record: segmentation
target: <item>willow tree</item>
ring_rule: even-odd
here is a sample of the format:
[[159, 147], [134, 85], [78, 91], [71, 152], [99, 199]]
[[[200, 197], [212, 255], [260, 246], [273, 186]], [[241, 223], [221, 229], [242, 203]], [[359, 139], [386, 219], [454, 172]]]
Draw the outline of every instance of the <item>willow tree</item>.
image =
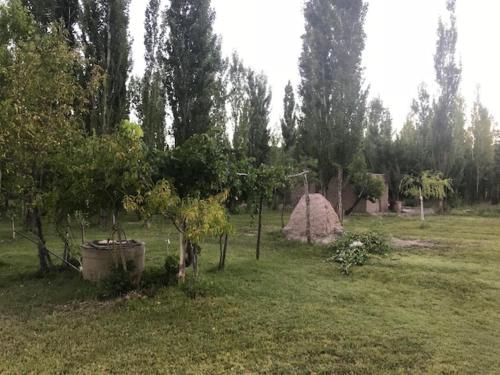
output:
[[303, 148], [318, 160], [319, 176], [325, 191], [336, 170], [338, 187], [338, 206], [339, 218], [343, 219], [342, 189], [345, 171], [359, 149], [363, 134], [365, 106], [367, 94], [362, 85], [362, 55], [365, 45], [364, 25], [367, 9], [366, 3], [362, 0], [308, 0], [305, 4], [306, 31], [303, 37], [303, 49], [300, 61], [301, 84], [300, 91], [302, 102], [303, 121], [301, 126], [306, 129], [300, 133], [308, 135], [302, 140], [309, 145]]
[[401, 182], [400, 187], [401, 194], [412, 198], [419, 199], [420, 203], [421, 221], [425, 221], [424, 200], [431, 199], [438, 199], [441, 203], [446, 198], [448, 194], [453, 192], [453, 185], [452, 180], [448, 178], [444, 178], [441, 172], [424, 171], [420, 176], [414, 176], [408, 175], [404, 176]]

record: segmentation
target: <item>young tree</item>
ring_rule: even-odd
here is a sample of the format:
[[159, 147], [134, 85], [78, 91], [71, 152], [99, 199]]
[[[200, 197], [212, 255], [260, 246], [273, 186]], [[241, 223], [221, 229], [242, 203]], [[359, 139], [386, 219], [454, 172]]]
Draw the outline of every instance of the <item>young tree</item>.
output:
[[211, 115], [214, 109], [215, 98], [220, 87], [219, 77], [223, 66], [219, 37], [213, 32], [213, 25], [215, 18], [215, 13], [211, 7], [210, 0], [172, 0], [165, 13], [164, 27], [168, 32], [163, 51], [162, 66], [168, 100], [173, 116], [173, 133], [176, 146], [180, 146], [193, 135], [205, 133], [215, 125]]
[[363, 134], [366, 93], [362, 86], [362, 55], [365, 45], [364, 23], [367, 9], [366, 3], [361, 0], [346, 1], [342, 0], [308, 0], [305, 5], [306, 32], [303, 38], [303, 49], [300, 61], [302, 109], [303, 115], [302, 126], [307, 129], [303, 134], [309, 135], [302, 140], [309, 144], [309, 151], [318, 161], [320, 179], [324, 190], [337, 170], [338, 194], [338, 208], [339, 216], [342, 221], [344, 212], [342, 198], [344, 172], [359, 149]]
[[403, 195], [420, 200], [421, 220], [423, 223], [425, 220], [424, 199], [438, 199], [441, 203], [447, 196], [447, 194], [453, 192], [452, 180], [443, 178], [443, 174], [439, 172], [424, 171], [421, 175], [417, 177], [409, 175], [404, 176], [401, 182], [400, 190]]
[[494, 163], [494, 151], [493, 128], [492, 119], [487, 109], [482, 105], [478, 96], [473, 108], [472, 117], [473, 154], [473, 161], [475, 172], [475, 200], [487, 199], [489, 185], [488, 180], [491, 174]]
[[129, 98], [127, 88], [127, 83], [131, 66], [131, 42], [128, 34], [129, 18], [129, 0], [82, 0], [83, 13], [81, 25], [82, 29], [84, 50], [88, 63], [86, 67], [86, 75], [87, 81], [97, 69], [103, 76], [102, 85], [90, 104], [89, 115], [87, 119], [87, 132], [95, 131], [99, 134], [108, 134], [119, 128], [122, 120], [127, 119], [129, 114]]
[[384, 182], [383, 180], [368, 173], [367, 163], [363, 153], [359, 152], [354, 158], [348, 170], [348, 175], [349, 181], [352, 186], [357, 197], [353, 205], [346, 210], [346, 214], [347, 216], [351, 214], [362, 200], [368, 200], [375, 203], [377, 199], [380, 199], [384, 191]]
[[281, 120], [281, 130], [284, 144], [284, 148], [285, 152], [287, 152], [294, 148], [296, 143], [297, 137], [296, 133], [297, 131], [297, 127], [296, 104], [294, 90], [290, 80], [285, 88], [285, 94], [283, 102], [284, 109], [283, 116]]

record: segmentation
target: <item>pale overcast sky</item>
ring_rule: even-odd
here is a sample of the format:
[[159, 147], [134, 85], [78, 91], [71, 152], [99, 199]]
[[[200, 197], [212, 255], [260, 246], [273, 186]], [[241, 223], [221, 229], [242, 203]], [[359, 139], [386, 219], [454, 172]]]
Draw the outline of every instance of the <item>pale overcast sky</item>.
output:
[[[370, 0], [366, 26], [367, 42], [364, 58], [366, 84], [370, 86], [370, 97], [380, 96], [393, 115], [395, 127], [401, 127], [409, 111], [411, 101], [416, 95], [418, 85], [422, 82], [427, 83], [430, 89], [434, 89], [433, 56], [435, 49], [438, 18], [445, 13], [445, 0]], [[229, 56], [235, 49], [247, 65], [268, 75], [273, 92], [273, 110], [271, 126], [276, 127], [282, 112], [282, 101], [285, 84], [290, 79], [296, 87], [299, 83], [298, 60], [301, 49], [301, 37], [304, 29], [303, 0], [211, 0], [217, 15], [215, 29], [222, 37], [224, 54]], [[476, 91], [476, 87], [480, 84], [482, 101], [490, 110], [496, 120], [500, 119], [500, 43], [499, 0], [457, 0], [459, 38], [458, 52], [463, 64], [463, 81], [461, 90], [467, 101], [467, 114], [469, 115]], [[134, 73], [141, 75], [143, 70], [143, 23], [146, 0], [131, 0], [131, 34], [134, 39]]]

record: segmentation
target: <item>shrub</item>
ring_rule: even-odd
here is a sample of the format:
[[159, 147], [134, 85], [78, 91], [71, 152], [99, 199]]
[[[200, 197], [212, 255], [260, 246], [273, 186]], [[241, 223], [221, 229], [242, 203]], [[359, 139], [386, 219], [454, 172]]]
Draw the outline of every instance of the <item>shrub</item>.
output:
[[[133, 283], [130, 273], [126, 271], [120, 266], [113, 269], [109, 277], [102, 281], [101, 286], [103, 290], [101, 297], [107, 299], [119, 297], [129, 293], [137, 288], [137, 285]], [[127, 262], [127, 268], [129, 271], [133, 269], [135, 263], [131, 262]]]
[[368, 261], [370, 254], [381, 255], [390, 251], [390, 247], [385, 237], [377, 233], [363, 233], [361, 234], [346, 234], [330, 246], [330, 249], [333, 254], [328, 260], [330, 262], [334, 262], [339, 264], [341, 269], [344, 274], [348, 275], [353, 266], [363, 266]]
[[167, 285], [172, 285], [176, 283], [177, 282], [178, 266], [179, 262], [177, 258], [173, 256], [168, 256], [166, 259], [164, 267], [166, 273]]

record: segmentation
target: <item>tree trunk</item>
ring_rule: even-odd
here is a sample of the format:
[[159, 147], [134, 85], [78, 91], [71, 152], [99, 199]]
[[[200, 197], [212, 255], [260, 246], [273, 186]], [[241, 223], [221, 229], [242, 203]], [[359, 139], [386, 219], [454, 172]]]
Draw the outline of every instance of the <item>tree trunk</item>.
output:
[[225, 234], [221, 235], [219, 239], [220, 251], [220, 257], [218, 270], [220, 271], [224, 270], [227, 251], [228, 241], [228, 235], [226, 232]]
[[81, 243], [84, 244], [85, 242], [85, 227], [82, 223], [80, 226], [81, 234]]
[[420, 209], [421, 221], [424, 222], [425, 220], [424, 202], [424, 199], [422, 194], [422, 190], [420, 188]]
[[341, 223], [342, 225], [344, 221], [343, 200], [343, 168], [339, 166], [338, 169], [337, 181], [338, 207], [338, 215]]
[[184, 235], [181, 231], [179, 234], [179, 251], [180, 249], [179, 258], [179, 262], [178, 279], [179, 283], [183, 283], [185, 282], [186, 274], [186, 266], [185, 259], [186, 259], [185, 244]]
[[476, 202], [479, 202], [480, 200], [480, 169], [481, 168], [477, 167], [476, 172]]
[[358, 205], [364, 198], [363, 196], [358, 196], [356, 200], [352, 206], [352, 207], [347, 210], [346, 209], [345, 215], [348, 216], [352, 214]]
[[195, 278], [195, 280], [198, 276], [198, 255], [197, 246], [189, 241], [187, 246], [188, 248], [189, 254], [192, 264], [193, 270], [193, 274]]
[[264, 198], [261, 194], [259, 201], [258, 220], [258, 229], [257, 238], [256, 255], [256, 259], [259, 260], [260, 258], [261, 235], [262, 229], [262, 218], [263, 202]]
[[48, 272], [50, 267], [52, 266], [52, 262], [49, 254], [46, 248], [46, 243], [43, 232], [41, 216], [39, 209], [35, 207], [34, 211], [35, 221], [38, 239], [38, 250], [40, 270], [43, 274], [44, 273]]
[[307, 243], [310, 244], [312, 243], [311, 227], [310, 212], [310, 204], [309, 185], [307, 175], [304, 175], [304, 188], [305, 192], [306, 210], [306, 233]]
[[16, 240], [16, 233], [15, 220], [13, 216], [11, 219], [12, 236], [12, 240]]
[[286, 199], [286, 194], [284, 191], [283, 196], [282, 204], [281, 215], [281, 224], [283, 230], [285, 227], [284, 215], [285, 211]]

